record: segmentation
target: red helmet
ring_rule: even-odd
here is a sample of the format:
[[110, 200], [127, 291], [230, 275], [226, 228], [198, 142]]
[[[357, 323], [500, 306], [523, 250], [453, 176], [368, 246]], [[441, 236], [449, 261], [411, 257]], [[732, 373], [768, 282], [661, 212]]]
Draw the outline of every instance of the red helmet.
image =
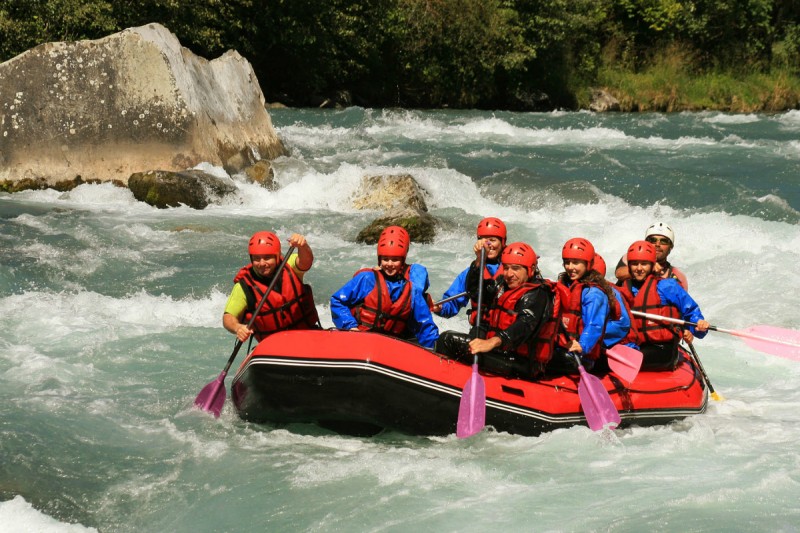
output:
[[602, 277], [605, 277], [607, 270], [606, 264], [604, 260], [600, 254], [595, 254], [594, 258], [593, 269], [594, 270], [601, 274]]
[[403, 228], [399, 226], [389, 226], [383, 230], [378, 240], [377, 251], [378, 257], [384, 256], [393, 257], [406, 257], [408, 252], [410, 239], [407, 231]]
[[532, 247], [525, 243], [519, 242], [515, 242], [505, 246], [501, 258], [501, 263], [506, 264], [519, 265], [526, 266], [529, 277], [533, 275], [534, 268], [537, 264], [537, 256]]
[[592, 266], [592, 262], [595, 256], [595, 251], [593, 246], [589, 240], [581, 237], [568, 240], [565, 244], [562, 250], [562, 260], [573, 259], [585, 261], [590, 269]]
[[478, 238], [489, 237], [496, 237], [501, 239], [504, 243], [507, 237], [507, 232], [505, 224], [500, 219], [493, 217], [487, 217], [480, 221], [477, 227], [476, 231]]
[[633, 243], [629, 248], [626, 257], [629, 265], [632, 261], [645, 261], [655, 263], [656, 261], [656, 251], [654, 245], [644, 240], [640, 240]]
[[249, 241], [248, 251], [250, 255], [274, 255], [279, 256], [281, 252], [281, 244], [279, 239], [274, 233], [266, 231], [262, 231], [254, 234]]

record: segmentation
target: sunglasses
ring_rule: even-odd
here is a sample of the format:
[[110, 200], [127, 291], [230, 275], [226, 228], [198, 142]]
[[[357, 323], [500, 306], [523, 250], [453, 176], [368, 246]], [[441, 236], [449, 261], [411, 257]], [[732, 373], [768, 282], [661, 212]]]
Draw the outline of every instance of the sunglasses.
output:
[[650, 243], [655, 244], [662, 244], [671, 245], [671, 241], [667, 238], [659, 237], [649, 237], [645, 240]]

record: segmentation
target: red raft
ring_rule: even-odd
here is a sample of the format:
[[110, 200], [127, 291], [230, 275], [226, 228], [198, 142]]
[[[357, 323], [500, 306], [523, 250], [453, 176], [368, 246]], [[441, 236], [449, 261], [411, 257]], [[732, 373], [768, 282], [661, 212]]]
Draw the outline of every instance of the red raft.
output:
[[[232, 382], [232, 399], [238, 415], [246, 421], [278, 424], [311, 423], [347, 434], [368, 435], [387, 429], [413, 435], [447, 435], [455, 432], [462, 389], [472, 373], [470, 366], [448, 359], [412, 343], [373, 333], [329, 330], [281, 331], [260, 343], [241, 365]], [[533, 436], [559, 428], [586, 424], [578, 396], [578, 375], [568, 375], [534, 381], [507, 378], [486, 373], [484, 377], [486, 389], [486, 425], [503, 432]], [[674, 371], [640, 372], [633, 383], [626, 384], [612, 373], [600, 377], [621, 415], [621, 426], [662, 424], [705, 412], [709, 394], [695, 365], [683, 353], [683, 359]]]

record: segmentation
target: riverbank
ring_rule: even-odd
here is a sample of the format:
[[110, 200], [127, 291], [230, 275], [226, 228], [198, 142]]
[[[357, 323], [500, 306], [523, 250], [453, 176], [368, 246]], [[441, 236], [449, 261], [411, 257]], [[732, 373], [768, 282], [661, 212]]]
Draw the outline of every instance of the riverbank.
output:
[[[788, 70], [775, 70], [769, 73], [738, 74], [729, 72], [694, 74], [685, 65], [674, 62], [665, 61], [637, 73], [613, 67], [602, 69], [598, 75], [598, 84], [618, 100], [621, 112], [659, 112], [714, 111], [737, 113], [778, 113], [800, 108], [800, 78]], [[578, 104], [580, 109], [589, 109], [591, 90], [581, 91]]]

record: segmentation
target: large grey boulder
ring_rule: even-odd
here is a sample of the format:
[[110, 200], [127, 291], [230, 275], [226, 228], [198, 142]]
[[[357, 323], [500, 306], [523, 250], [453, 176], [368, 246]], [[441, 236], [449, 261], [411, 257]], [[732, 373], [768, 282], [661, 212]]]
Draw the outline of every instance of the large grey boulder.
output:
[[384, 175], [364, 176], [358, 190], [353, 197], [353, 206], [358, 209], [382, 211], [381, 215], [362, 229], [355, 240], [369, 245], [377, 243], [380, 234], [386, 226], [395, 225], [403, 227], [409, 232], [409, 236], [412, 242], [430, 243], [434, 239], [438, 221], [428, 213], [423, 190], [414, 177], [408, 174]]
[[181, 171], [205, 161], [223, 167], [232, 174], [262, 159], [273, 159], [285, 152], [264, 106], [264, 97], [250, 64], [233, 50], [210, 62], [182, 47], [174, 35], [158, 23], [129, 29], [99, 40], [42, 44], [0, 65], [0, 180], [45, 179], [49, 184], [67, 180], [119, 180], [125, 184], [132, 173], [154, 169]]

